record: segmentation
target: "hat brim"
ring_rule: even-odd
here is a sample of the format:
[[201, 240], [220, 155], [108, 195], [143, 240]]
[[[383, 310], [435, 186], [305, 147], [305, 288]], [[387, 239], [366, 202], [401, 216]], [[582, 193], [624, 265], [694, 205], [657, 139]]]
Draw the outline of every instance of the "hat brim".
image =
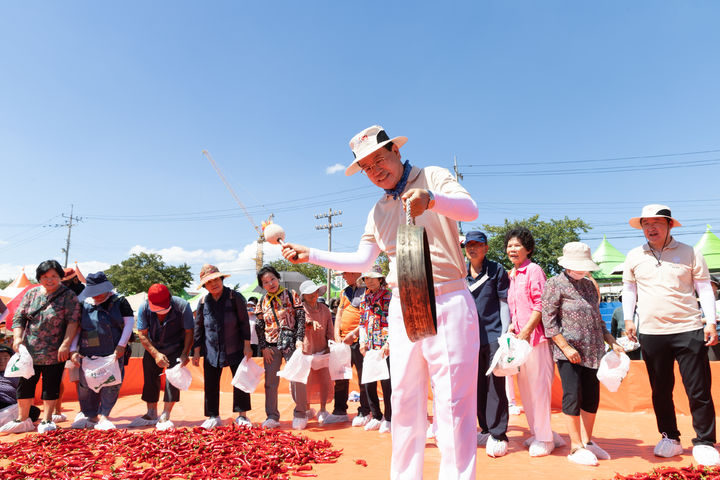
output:
[[600, 269], [600, 268], [595, 262], [591, 260], [575, 259], [569, 259], [562, 256], [558, 258], [558, 264], [562, 267], [569, 270], [580, 271], [596, 271]]
[[629, 225], [634, 228], [638, 229], [642, 229], [641, 222], [642, 218], [665, 218], [671, 220], [670, 227], [671, 228], [683, 226], [679, 221], [672, 217], [661, 215], [655, 215], [651, 216], [632, 217], [629, 221]]
[[400, 149], [408, 140], [408, 138], [403, 136], [398, 136], [398, 137], [378, 143], [373, 149], [368, 151], [361, 157], [357, 158], [346, 168], [345, 173], [346, 176], [350, 176], [353, 175], [361, 170], [359, 163], [362, 160], [375, 152], [389, 143], [394, 143]]
[[204, 284], [211, 280], [215, 279], [216, 278], [223, 278], [223, 279], [231, 276], [231, 274], [227, 274], [219, 272], [218, 272], [211, 274], [202, 279], [199, 284], [199, 287], [204, 287]]
[[327, 286], [325, 285], [316, 285], [315, 288], [309, 291], [301, 292], [301, 295], [308, 295], [317, 292], [318, 292], [320, 296], [325, 294], [327, 290]]
[[366, 278], [385, 278], [385, 275], [375, 272], [368, 272], [364, 274], [363, 274], [361, 278], [365, 279]]
[[98, 296], [105, 293], [110, 292], [114, 290], [113, 284], [109, 281], [104, 282], [96, 285], [87, 285], [83, 290], [78, 298], [79, 301], [82, 301], [87, 298]]
[[168, 309], [171, 305], [171, 303], [169, 300], [168, 305], [164, 306], [152, 303], [148, 300], [148, 307], [150, 311], [154, 313]]

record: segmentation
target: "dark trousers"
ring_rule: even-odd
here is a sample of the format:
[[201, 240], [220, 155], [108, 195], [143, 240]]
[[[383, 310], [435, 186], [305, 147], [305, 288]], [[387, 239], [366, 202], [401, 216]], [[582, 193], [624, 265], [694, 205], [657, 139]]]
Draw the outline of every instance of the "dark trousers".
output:
[[[160, 376], [165, 370], [158, 366], [154, 358], [146, 351], [142, 359], [144, 381], [141, 400], [150, 403], [157, 403], [159, 399], [161, 382]], [[180, 391], [169, 382], [166, 381], [163, 401], [167, 403], [171, 403], [179, 401], [180, 397]], [[178, 363], [178, 359], [182, 353], [182, 349], [178, 351], [170, 353], [162, 352], [168, 359], [170, 369]]]
[[[207, 418], [212, 416], [219, 417], [219, 402], [220, 380], [222, 374], [223, 368], [214, 367], [204, 358], [203, 366], [204, 384], [204, 413]], [[233, 386], [233, 412], [246, 412], [251, 410], [251, 405], [250, 394], [243, 391]], [[229, 365], [233, 377], [240, 363]]]
[[[390, 378], [380, 381], [383, 394], [384, 415], [380, 408], [379, 398], [377, 392], [377, 381], [361, 385], [361, 388], [365, 390], [370, 408], [373, 418], [380, 420], [383, 418], [390, 423], [392, 415], [391, 398], [392, 392], [391, 381]], [[390, 368], [389, 355], [386, 359], [389, 368]]]
[[564, 414], [572, 416], [580, 416], [581, 410], [595, 415], [598, 409], [600, 392], [599, 387], [599, 381], [597, 377], [597, 369], [589, 368], [578, 364], [574, 364], [566, 360], [557, 360], [557, 366], [563, 390], [562, 405], [562, 410]]
[[675, 382], [674, 371], [674, 361], [677, 360], [681, 376], [689, 402], [696, 437], [692, 441], [693, 445], [712, 445], [716, 442], [715, 411], [711, 393], [711, 373], [702, 328], [694, 331], [667, 335], [657, 335], [641, 334], [639, 339], [642, 346], [642, 355], [646, 365], [652, 390], [652, 400], [659, 432], [664, 433], [671, 439], [679, 439], [680, 435], [677, 424], [672, 394]]
[[[348, 406], [349, 384], [349, 380], [336, 380], [334, 383], [334, 402], [333, 415], [343, 415], [347, 413]], [[358, 381], [362, 378], [362, 367], [363, 357], [359, 349], [359, 341], [350, 345], [351, 351], [351, 363], [356, 369]], [[367, 416], [370, 412], [370, 409], [366, 392], [364, 388], [360, 384], [360, 406], [357, 411], [359, 415]]]
[[480, 346], [478, 364], [477, 409], [478, 420], [482, 433], [490, 433], [493, 438], [504, 441], [509, 441], [506, 434], [508, 425], [508, 401], [505, 389], [506, 377], [498, 377], [491, 373], [489, 377], [485, 375], [500, 344], [496, 341], [492, 343]]

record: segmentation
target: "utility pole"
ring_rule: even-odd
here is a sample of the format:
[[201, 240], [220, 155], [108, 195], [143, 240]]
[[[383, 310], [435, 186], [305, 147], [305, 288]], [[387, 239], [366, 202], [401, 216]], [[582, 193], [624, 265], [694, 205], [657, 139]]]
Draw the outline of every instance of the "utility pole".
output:
[[61, 227], [68, 227], [68, 233], [66, 243], [66, 247], [60, 250], [65, 253], [65, 257], [64, 268], [67, 268], [68, 260], [71, 238], [71, 230], [73, 226], [73, 219], [76, 223], [81, 221], [82, 218], [73, 216], [73, 206], [71, 203], [71, 211], [69, 217], [62, 213], [62, 217], [66, 218], [67, 220], [65, 224], [55, 225]]
[[[332, 217], [337, 216], [342, 214], [342, 210], [334, 211], [330, 208], [327, 213], [314, 214], [316, 219], [327, 218], [329, 223], [321, 225], [316, 225], [315, 228], [317, 230], [328, 229], [328, 251], [332, 251], [332, 229], [343, 226], [341, 222], [332, 223]], [[331, 270], [327, 269], [327, 288], [326, 297], [329, 302], [331, 291]]]
[[[463, 179], [463, 175], [459, 172], [457, 162], [457, 157], [458, 156], [454, 155], [454, 170], [456, 181], [461, 182], [459, 181]], [[463, 235], [462, 226], [462, 222], [458, 222], [458, 226], [460, 235]]]

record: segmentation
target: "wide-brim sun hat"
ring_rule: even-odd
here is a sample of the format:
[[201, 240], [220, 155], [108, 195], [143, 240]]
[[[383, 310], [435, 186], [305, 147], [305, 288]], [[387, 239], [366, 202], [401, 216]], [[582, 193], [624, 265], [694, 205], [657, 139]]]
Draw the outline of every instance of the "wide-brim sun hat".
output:
[[374, 125], [363, 130], [357, 134], [350, 140], [349, 145], [355, 158], [353, 162], [346, 168], [345, 175], [350, 176], [361, 170], [359, 163], [360, 161], [391, 142], [399, 148], [403, 146], [407, 141], [407, 137], [400, 136], [390, 139], [382, 126], [378, 125]]
[[651, 204], [643, 207], [640, 217], [632, 217], [629, 221], [630, 226], [637, 229], [642, 229], [641, 220], [645, 218], [666, 218], [670, 220], [670, 228], [683, 226], [677, 219], [673, 218], [670, 208], [668, 206], [659, 204]]
[[363, 273], [361, 277], [362, 279], [369, 278], [385, 278], [385, 274], [383, 274], [381, 268], [377, 265], [376, 265], [371, 268], [373, 269]]
[[586, 244], [581, 242], [569, 242], [563, 246], [563, 255], [558, 258], [558, 264], [564, 268], [569, 270], [580, 271], [594, 271], [599, 270], [600, 267], [593, 261], [590, 247]]
[[199, 277], [199, 287], [203, 287], [205, 283], [216, 278], [225, 278], [231, 276], [230, 274], [222, 273], [219, 270], [216, 266], [208, 264], [204, 264], [201, 270]]
[[318, 292], [320, 296], [326, 293], [327, 289], [326, 285], [319, 285], [315, 284], [312, 280], [306, 280], [300, 284], [299, 289], [301, 295], [305, 295], [312, 294]]
[[107, 278], [104, 272], [97, 272], [86, 275], [86, 285], [80, 295], [79, 300], [83, 300], [91, 297], [95, 297], [114, 290], [114, 286]]

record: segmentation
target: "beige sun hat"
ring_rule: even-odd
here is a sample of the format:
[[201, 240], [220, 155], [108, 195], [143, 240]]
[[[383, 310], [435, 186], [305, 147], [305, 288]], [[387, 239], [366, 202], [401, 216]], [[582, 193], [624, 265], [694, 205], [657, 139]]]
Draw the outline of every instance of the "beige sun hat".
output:
[[327, 290], [327, 285], [319, 285], [315, 284], [312, 280], [306, 280], [300, 284], [299, 289], [301, 295], [306, 295], [318, 292], [319, 295], [324, 295]]
[[230, 274], [221, 273], [217, 267], [209, 264], [204, 264], [200, 272], [199, 279], [199, 287], [203, 287], [205, 283], [216, 278], [225, 278], [230, 276]]
[[363, 130], [357, 134], [350, 140], [349, 145], [354, 155], [355, 159], [347, 168], [345, 172], [345, 176], [350, 176], [362, 170], [358, 163], [362, 160], [387, 144], [391, 142], [395, 144], [398, 148], [402, 147], [407, 141], [407, 137], [400, 136], [390, 139], [382, 126], [374, 125]]
[[641, 219], [646, 218], [667, 218], [671, 221], [670, 228], [683, 226], [679, 221], [672, 217], [671, 211], [669, 207], [661, 204], [651, 204], [643, 207], [640, 217], [634, 217], [629, 220], [630, 226], [637, 229], [642, 229], [641, 223]]
[[379, 265], [375, 265], [368, 271], [363, 273], [361, 277], [362, 279], [369, 278], [385, 278], [385, 276], [382, 272], [381, 268]]
[[569, 242], [564, 245], [563, 250], [563, 255], [558, 258], [558, 264], [564, 268], [569, 270], [580, 271], [592, 271], [599, 270], [600, 267], [592, 260], [591, 249], [587, 244], [580, 242]]

